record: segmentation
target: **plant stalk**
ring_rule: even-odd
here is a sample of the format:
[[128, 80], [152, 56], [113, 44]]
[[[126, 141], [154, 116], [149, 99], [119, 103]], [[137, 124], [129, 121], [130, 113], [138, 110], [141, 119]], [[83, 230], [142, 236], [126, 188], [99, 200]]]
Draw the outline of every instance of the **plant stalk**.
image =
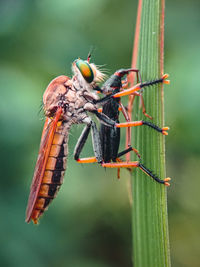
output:
[[[170, 259], [168, 227], [167, 202], [167, 191], [165, 186], [154, 181], [139, 169], [132, 172], [132, 193], [133, 197], [132, 214], [133, 250], [133, 262], [135, 267], [167, 267], [171, 266]], [[138, 48], [133, 50], [137, 52], [137, 58], [135, 58], [136, 54], [134, 55], [132, 67], [136, 67], [140, 69], [143, 81], [147, 81], [159, 78], [163, 75], [163, 60], [164, 38], [164, 0], [139, 0], [139, 11], [137, 25], [139, 24], [139, 29], [138, 34], [136, 31], [135, 44], [137, 40]], [[155, 131], [145, 126], [133, 128], [134, 143], [134, 147], [138, 149], [141, 156], [143, 164], [159, 177], [163, 179], [166, 177], [165, 166], [165, 139], [166, 137]], [[164, 100], [163, 85], [156, 85], [144, 89], [143, 95], [147, 113], [153, 117], [153, 123], [160, 127], [164, 127]], [[138, 97], [136, 97], [134, 103], [132, 118], [135, 120], [150, 120], [143, 115]]]

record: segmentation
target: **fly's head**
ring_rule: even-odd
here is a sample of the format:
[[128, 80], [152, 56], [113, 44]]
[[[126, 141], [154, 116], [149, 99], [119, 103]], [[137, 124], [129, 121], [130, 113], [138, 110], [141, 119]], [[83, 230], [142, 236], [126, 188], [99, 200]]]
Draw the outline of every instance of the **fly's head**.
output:
[[95, 86], [96, 88], [96, 83], [103, 81], [103, 80], [105, 76], [98, 68], [94, 63], [89, 63], [89, 59], [88, 61], [80, 60], [82, 59], [77, 59], [73, 62], [72, 66], [72, 70], [74, 74], [74, 75], [73, 79], [78, 82], [79, 88], [76, 89], [82, 90], [86, 89], [87, 90], [92, 90]]
[[50, 83], [46, 89], [43, 95], [43, 106], [45, 114], [45, 116], [49, 117], [53, 117], [55, 114], [59, 106], [60, 107], [63, 109], [63, 114], [65, 113], [67, 108], [69, 104], [69, 101], [67, 97], [66, 99], [66, 94], [68, 93], [69, 89], [71, 86], [71, 81], [69, 77], [63, 75], [58, 77], [57, 77], [53, 80]]

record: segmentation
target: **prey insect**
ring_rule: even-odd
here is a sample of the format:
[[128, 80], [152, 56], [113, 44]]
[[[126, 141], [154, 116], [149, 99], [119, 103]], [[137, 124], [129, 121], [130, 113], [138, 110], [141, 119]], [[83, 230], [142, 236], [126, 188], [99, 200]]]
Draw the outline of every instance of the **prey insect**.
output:
[[[129, 117], [124, 106], [123, 105], [120, 100], [120, 96], [136, 93], [141, 96], [141, 95], [138, 91], [145, 87], [160, 83], [169, 83], [166, 79], [169, 75], [163, 75], [163, 77], [159, 79], [153, 81], [142, 83], [140, 74], [137, 69], [122, 69], [117, 71], [105, 82], [101, 88], [101, 90], [106, 96], [98, 100], [94, 103], [103, 104], [103, 108], [98, 110], [103, 113], [98, 113], [95, 110], [94, 112], [98, 118], [102, 116], [99, 114], [105, 114], [111, 121], [115, 121], [115, 127], [110, 127], [112, 126], [107, 118], [106, 125], [105, 122], [101, 124], [100, 133], [100, 138], [102, 150], [103, 162], [101, 165], [104, 167], [114, 168], [118, 168], [118, 178], [119, 176], [119, 171], [121, 167], [127, 168], [131, 168], [138, 167], [157, 182], [169, 186], [169, 182], [170, 178], [166, 178], [163, 180], [160, 179], [155, 175], [146, 167], [140, 161], [128, 162], [121, 162], [120, 157], [132, 151], [136, 153], [139, 158], [140, 156], [137, 150], [131, 146], [131, 139], [130, 130], [128, 130], [128, 148], [123, 151], [119, 153], [120, 135], [120, 127], [128, 127], [137, 126], [146, 125], [163, 134], [163, 135], [167, 135], [168, 127], [159, 128], [159, 127], [152, 123], [147, 121], [138, 121], [130, 122]], [[75, 149], [75, 153], [74, 158], [80, 163], [89, 163], [97, 161], [95, 157], [89, 158], [80, 159], [79, 157], [82, 149], [87, 139], [89, 132], [87, 125], [85, 129], [84, 129]], [[126, 75], [130, 72], [136, 72], [138, 78], [140, 82], [134, 87], [124, 91], [120, 92], [122, 88], [122, 77]], [[119, 110], [121, 110], [127, 122], [125, 123], [119, 123]], [[143, 105], [143, 114], [150, 118], [150, 117], [146, 112], [144, 104], [144, 101], [142, 101]]]

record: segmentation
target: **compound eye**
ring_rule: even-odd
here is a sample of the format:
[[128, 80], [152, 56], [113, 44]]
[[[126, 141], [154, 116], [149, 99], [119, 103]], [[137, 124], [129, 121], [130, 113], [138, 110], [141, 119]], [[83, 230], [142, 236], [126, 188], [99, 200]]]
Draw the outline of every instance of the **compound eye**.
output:
[[89, 63], [80, 59], [79, 58], [76, 62], [75, 60], [75, 63], [77, 67], [80, 71], [85, 80], [89, 83], [91, 83], [92, 82], [94, 78], [94, 74], [91, 67], [90, 67]]

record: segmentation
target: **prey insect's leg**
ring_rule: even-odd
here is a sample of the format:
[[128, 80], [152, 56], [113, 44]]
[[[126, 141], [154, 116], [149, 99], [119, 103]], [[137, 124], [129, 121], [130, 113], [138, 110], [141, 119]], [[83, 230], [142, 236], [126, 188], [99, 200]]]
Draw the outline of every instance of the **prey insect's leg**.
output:
[[[131, 142], [131, 129], [129, 126], [127, 129], [127, 143], [128, 149], [125, 150], [118, 154], [118, 157], [120, 157], [119, 154], [121, 154], [121, 156], [128, 153], [128, 152], [133, 151], [134, 151], [139, 158], [140, 158], [140, 156], [137, 149], [133, 148], [132, 149]], [[119, 104], [121, 108], [122, 113], [127, 122], [130, 122], [130, 119], [128, 114], [125, 108], [121, 102], [119, 102]], [[132, 150], [129, 150], [130, 149]]]
[[[121, 102], [119, 102], [119, 104], [121, 108], [122, 114], [123, 114], [126, 121], [129, 122], [130, 122], [130, 119], [128, 114], [125, 108]], [[130, 146], [131, 142], [131, 136], [130, 127], [128, 127], [128, 137], [127, 135], [128, 142], [128, 146]]]
[[[130, 95], [129, 98], [127, 109], [127, 113], [128, 113], [130, 120], [132, 117], [133, 104], [135, 99], [135, 95], [133, 94], [134, 95]], [[126, 131], [126, 147], [128, 147], [128, 134], [129, 134], [128, 132], [129, 126]], [[129, 161], [130, 161], [130, 154], [127, 154], [126, 156], [126, 160]]]
[[107, 125], [107, 126], [120, 128], [125, 127], [132, 127], [146, 125], [163, 134], [164, 135], [168, 135], [168, 134], [167, 130], [169, 130], [169, 127], [165, 127], [161, 128], [154, 124], [150, 122], [144, 121], [135, 121], [123, 123], [117, 123], [108, 117], [104, 114], [102, 113], [98, 113], [98, 111], [90, 111], [95, 114], [103, 124]]
[[132, 94], [135, 96], [139, 96], [140, 98], [141, 103], [142, 107], [142, 111], [144, 115], [145, 116], [152, 120], [153, 118], [149, 115], [146, 113], [146, 107], [145, 109], [144, 99], [142, 93], [140, 93], [136, 91]]
[[[145, 86], [149, 86], [160, 82], [165, 83], [169, 83], [168, 79], [167, 81], [168, 75], [166, 74], [161, 77], [163, 78], [156, 80], [158, 81], [150, 82], [151, 83], [147, 82], [143, 83], [142, 82], [138, 85], [114, 95], [114, 97], [126, 95], [129, 95], [128, 112], [129, 116], [131, 117], [133, 107], [134, 99], [135, 101], [135, 96], [140, 96], [140, 100], [142, 105], [142, 111], [144, 115], [145, 116], [152, 120], [153, 118], [149, 115], [146, 112], [146, 110], [142, 93], [139, 93], [138, 90], [140, 90]], [[128, 145], [128, 140], [129, 131], [130, 131], [128, 126], [126, 133], [126, 148]], [[128, 154], [125, 159], [130, 160], [130, 156]], [[137, 78], [138, 80], [138, 77]]]
[[168, 74], [164, 74], [162, 77], [162, 78], [156, 80], [140, 83], [139, 83], [132, 87], [126, 90], [124, 90], [120, 92], [113, 94], [108, 95], [98, 100], [94, 100], [94, 104], [96, 104], [103, 103], [107, 101], [111, 98], [118, 98], [124, 96], [133, 94], [135, 92], [140, 90], [145, 87], [151, 86], [155, 84], [162, 83], [169, 84], [169, 80], [165, 80], [168, 78]]
[[139, 83], [134, 86], [133, 87], [123, 91], [115, 94], [111, 96], [115, 98], [116, 98], [127, 95], [133, 94], [135, 92], [140, 90], [144, 87], [146, 87], [151, 86], [155, 84], [162, 83], [169, 84], [169, 81], [165, 79], [169, 78], [168, 77], [168, 74], [166, 74], [160, 79], [154, 80], [149, 82]]
[[[118, 152], [117, 159], [130, 152], [134, 150], [133, 149], [130, 145], [130, 147], [126, 149], [119, 153]], [[137, 156], [140, 157], [140, 156], [141, 155]]]
[[152, 178], [157, 182], [165, 185], [168, 186], [170, 185], [169, 182], [171, 179], [169, 177], [162, 180], [152, 173], [151, 171], [138, 161], [133, 161], [135, 162], [126, 162], [108, 163], [102, 163], [102, 166], [108, 168], [138, 168], [142, 170], [145, 173]]
[[127, 79], [125, 80], [123, 80], [122, 83], [122, 87], [123, 89], [127, 89], [128, 87], [128, 83]]
[[122, 69], [115, 72], [114, 75], [121, 77], [122, 77], [130, 73], [131, 72], [135, 72], [137, 77], [137, 82], [141, 83], [142, 82], [140, 70], [139, 69], [131, 68], [129, 69]]
[[103, 162], [102, 151], [100, 139], [100, 136], [96, 126], [96, 123], [92, 121], [92, 126], [91, 124], [92, 130], [92, 141], [94, 153], [98, 163], [102, 163]]
[[[142, 93], [140, 93], [136, 91], [137, 92], [134, 92], [130, 101], [131, 102], [130, 104], [132, 107], [134, 99], [135, 96], [137, 96], [135, 95], [140, 96], [140, 100], [142, 105], [142, 111], [145, 116], [152, 120], [152, 117], [146, 113], [146, 110], [143, 97]], [[129, 81], [126, 80], [122, 81], [122, 87], [123, 89], [127, 89], [128, 87], [128, 82]], [[137, 82], [142, 83], [141, 75], [140, 72], [137, 73], [138, 74], [139, 73], [139, 78], [137, 74]]]
[[168, 131], [169, 129], [169, 127], [165, 127], [161, 128], [154, 124], [150, 122], [144, 121], [140, 120], [142, 121], [135, 121], [123, 123], [118, 123], [114, 126], [118, 128], [127, 127], [132, 127], [146, 125], [163, 134], [164, 135], [168, 135], [167, 129]]

